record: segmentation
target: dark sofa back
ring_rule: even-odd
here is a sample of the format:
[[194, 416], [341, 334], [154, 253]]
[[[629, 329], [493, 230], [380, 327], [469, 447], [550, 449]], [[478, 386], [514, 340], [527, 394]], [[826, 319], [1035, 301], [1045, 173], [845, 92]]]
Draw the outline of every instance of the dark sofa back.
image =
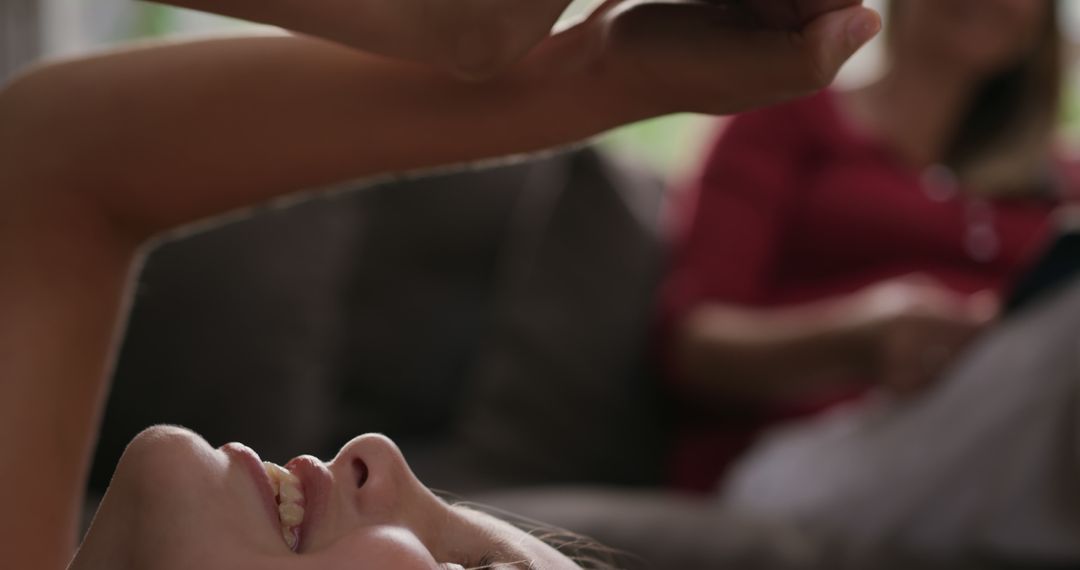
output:
[[660, 249], [655, 230], [662, 189], [655, 180], [616, 167], [590, 149], [492, 168], [384, 183], [358, 191], [322, 196], [285, 210], [273, 209], [160, 247], [148, 261], [121, 356], [94, 472], [94, 486], [103, 487], [126, 442], [139, 430], [154, 423], [176, 423], [195, 428], [214, 444], [240, 439], [277, 462], [306, 451], [328, 456], [350, 436], [369, 431], [386, 432], [400, 442], [421, 477], [439, 487], [464, 492], [528, 482], [645, 480], [656, 476], [641, 466], [657, 464], [661, 429], [643, 355], [650, 297], [659, 271]]

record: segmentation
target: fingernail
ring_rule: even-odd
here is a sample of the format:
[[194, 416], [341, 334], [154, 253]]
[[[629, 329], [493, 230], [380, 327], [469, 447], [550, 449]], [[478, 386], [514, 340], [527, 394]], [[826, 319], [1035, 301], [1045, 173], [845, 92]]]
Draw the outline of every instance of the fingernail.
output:
[[878, 13], [872, 10], [864, 9], [859, 11], [847, 22], [847, 34], [849, 41], [854, 49], [861, 47], [871, 40], [881, 31], [882, 25], [881, 19]]

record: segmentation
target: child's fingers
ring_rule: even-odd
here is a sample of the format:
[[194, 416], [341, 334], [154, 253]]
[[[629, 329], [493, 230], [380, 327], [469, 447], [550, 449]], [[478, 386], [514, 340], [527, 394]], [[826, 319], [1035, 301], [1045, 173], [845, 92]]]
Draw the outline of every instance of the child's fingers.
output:
[[863, 0], [739, 0], [758, 16], [760, 22], [764, 25], [781, 29], [796, 30], [801, 28], [820, 16], [829, 12], [860, 5]]
[[447, 2], [443, 0], [437, 4], [444, 5], [447, 13], [440, 17], [438, 11], [429, 10], [428, 16], [451, 28], [443, 33], [452, 49], [449, 53], [453, 58], [448, 68], [463, 79], [486, 79], [496, 74], [520, 59], [551, 33], [552, 29], [572, 0], [469, 0], [458, 2]]
[[880, 19], [874, 11], [859, 7], [830, 12], [816, 19], [800, 32], [731, 25], [731, 13], [714, 5], [698, 3], [641, 3], [618, 13], [614, 22], [611, 39], [641, 92], [651, 92], [651, 96], [664, 98], [670, 111], [688, 111], [725, 114], [782, 100], [822, 88], [830, 83], [844, 62], [880, 29]]
[[831, 83], [843, 64], [856, 52], [878, 34], [882, 26], [881, 18], [875, 11], [860, 7], [852, 7], [847, 9], [829, 12], [814, 19], [805, 27], [801, 35], [814, 53], [814, 57], [820, 72], [827, 83]]
[[[733, 27], [757, 27], [761, 25], [762, 21], [759, 14], [748, 4], [747, 0], [669, 0], [661, 3], [669, 7], [680, 6], [708, 10], [710, 21], [717, 24]], [[647, 0], [607, 0], [593, 13], [604, 12], [615, 14], [616, 10], [623, 11], [642, 7], [647, 4], [660, 4], [660, 2], [651, 2]]]

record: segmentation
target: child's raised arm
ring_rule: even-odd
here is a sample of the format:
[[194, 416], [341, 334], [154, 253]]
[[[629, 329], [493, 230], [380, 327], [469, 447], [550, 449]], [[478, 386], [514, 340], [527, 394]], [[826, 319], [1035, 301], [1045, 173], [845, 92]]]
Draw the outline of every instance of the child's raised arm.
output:
[[[463, 78], [484, 79], [503, 70], [523, 57], [546, 37], [572, 0], [157, 0], [160, 2], [274, 25], [341, 43], [364, 51], [431, 64]], [[748, 17], [751, 23], [779, 29], [796, 30], [823, 13], [861, 4], [863, 0], [680, 0], [684, 4], [708, 4]]]
[[821, 17], [798, 36], [779, 31], [718, 28], [725, 12], [701, 5], [638, 3], [631, 10], [606, 12], [546, 42], [502, 76], [483, 84], [460, 82], [423, 67], [370, 56], [321, 41], [302, 38], [250, 38], [186, 43], [124, 51], [48, 66], [16, 81], [3, 97], [9, 117], [0, 130], [18, 142], [0, 154], [0, 160], [38, 189], [55, 188], [100, 206], [107, 215], [140, 237], [288, 192], [347, 179], [537, 150], [584, 139], [619, 125], [674, 112], [729, 113], [799, 95], [827, 84], [863, 39], [854, 34], [876, 31], [877, 19], [865, 9], [851, 8]]

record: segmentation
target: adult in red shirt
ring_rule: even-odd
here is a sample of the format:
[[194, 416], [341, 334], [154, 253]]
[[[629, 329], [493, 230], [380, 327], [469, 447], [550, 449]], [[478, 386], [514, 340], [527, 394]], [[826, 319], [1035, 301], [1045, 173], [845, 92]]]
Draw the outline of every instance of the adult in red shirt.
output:
[[821, 412], [879, 385], [909, 394], [940, 379], [974, 336], [996, 320], [998, 301], [1046, 242], [1050, 216], [1066, 187], [1064, 169], [1050, 148], [1061, 84], [1061, 41], [1054, 2], [1040, 0], [906, 0], [890, 6], [889, 67], [877, 82], [853, 93], [828, 92], [802, 101], [739, 116], [723, 131], [691, 189], [692, 200], [662, 297], [662, 337], [672, 386], [682, 403], [671, 474], [677, 487], [702, 491], [714, 488], [731, 465], [766, 431], [781, 423]]

